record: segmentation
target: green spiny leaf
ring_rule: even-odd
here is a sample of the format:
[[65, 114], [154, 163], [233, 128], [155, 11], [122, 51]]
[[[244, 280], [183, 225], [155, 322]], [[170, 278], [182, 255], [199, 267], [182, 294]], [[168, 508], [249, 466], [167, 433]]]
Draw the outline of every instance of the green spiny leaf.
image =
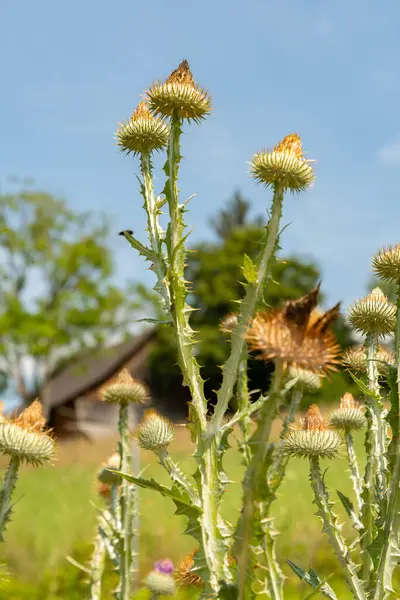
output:
[[359, 388], [362, 392], [365, 395], [374, 399], [378, 401], [382, 401], [381, 400], [380, 396], [370, 389], [369, 388], [365, 383], [350, 371], [349, 370], [350, 375]]
[[324, 595], [332, 600], [338, 600], [337, 596], [331, 587], [325, 582], [323, 582], [311, 567], [308, 572], [294, 564], [294, 563], [287, 559], [286, 561], [289, 566], [298, 577], [309, 585], [315, 590], [319, 590]]
[[251, 258], [246, 254], [244, 256], [244, 263], [242, 269], [244, 275], [248, 283], [257, 283], [258, 276], [258, 272], [256, 266], [253, 262]]

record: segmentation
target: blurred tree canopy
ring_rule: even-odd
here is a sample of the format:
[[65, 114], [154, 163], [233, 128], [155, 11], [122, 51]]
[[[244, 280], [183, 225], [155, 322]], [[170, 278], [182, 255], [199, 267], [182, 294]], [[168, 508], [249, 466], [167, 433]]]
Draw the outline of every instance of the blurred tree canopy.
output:
[[[241, 283], [243, 279], [241, 270], [244, 254], [254, 259], [258, 254], [262, 230], [260, 217], [250, 218], [250, 204], [239, 192], [235, 193], [227, 208], [222, 211], [210, 222], [217, 236], [216, 241], [200, 244], [189, 253], [186, 279], [192, 283], [189, 303], [198, 310], [192, 313], [191, 322], [193, 329], [197, 331], [198, 349], [198, 360], [202, 370], [207, 397], [213, 401], [214, 391], [219, 388], [221, 380], [220, 366], [228, 358], [230, 347], [228, 338], [219, 331], [219, 323], [226, 314], [235, 311], [235, 302], [243, 296], [244, 289]], [[259, 308], [275, 307], [286, 300], [300, 297], [306, 293], [322, 279], [317, 265], [312, 261], [292, 256], [277, 259], [273, 268], [272, 277], [266, 287], [263, 301]], [[181, 396], [181, 374], [176, 362], [176, 347], [172, 329], [162, 326], [158, 333], [158, 339], [151, 356], [150, 366], [152, 387], [162, 400]], [[249, 368], [251, 389], [267, 390], [272, 367], [250, 357]], [[346, 374], [337, 374], [329, 384], [329, 399], [335, 400], [350, 387], [350, 381]], [[350, 333], [342, 319], [336, 325], [336, 335], [344, 348], [351, 343]], [[148, 302], [151, 295], [142, 288], [143, 298]]]
[[127, 300], [127, 294], [112, 283], [113, 265], [107, 242], [108, 228], [104, 220], [89, 213], [77, 213], [69, 209], [64, 202], [44, 192], [24, 190], [20, 192], [0, 195], [0, 275], [2, 284], [0, 291], [0, 353], [1, 379], [3, 390], [12, 379], [18, 394], [26, 405], [40, 395], [44, 382], [58, 366], [83, 350], [98, 347], [112, 335], [123, 331], [132, 320], [133, 304]]

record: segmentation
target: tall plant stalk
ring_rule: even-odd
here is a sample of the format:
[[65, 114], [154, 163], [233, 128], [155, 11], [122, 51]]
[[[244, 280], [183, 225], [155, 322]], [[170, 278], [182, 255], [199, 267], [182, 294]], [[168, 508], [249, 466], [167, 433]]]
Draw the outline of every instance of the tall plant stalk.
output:
[[3, 483], [2, 489], [0, 493], [0, 540], [4, 540], [4, 534], [6, 526], [10, 518], [11, 512], [11, 499], [16, 485], [20, 463], [20, 459], [16, 457], [12, 457], [9, 464]]

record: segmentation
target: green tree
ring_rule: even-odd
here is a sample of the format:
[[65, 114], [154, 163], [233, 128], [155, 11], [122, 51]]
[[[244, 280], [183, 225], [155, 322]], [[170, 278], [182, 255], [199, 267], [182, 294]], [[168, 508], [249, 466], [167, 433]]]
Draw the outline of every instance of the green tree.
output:
[[[112, 284], [113, 266], [111, 254], [106, 242], [108, 230], [105, 220], [90, 213], [75, 213], [62, 201], [42, 192], [24, 191], [0, 196], [0, 354], [3, 381], [12, 382], [25, 405], [41, 394], [45, 382], [60, 363], [89, 348], [98, 348], [109, 335], [121, 333], [132, 320], [133, 305], [128, 301], [125, 292]], [[28, 360], [34, 374], [28, 378], [25, 366]]]

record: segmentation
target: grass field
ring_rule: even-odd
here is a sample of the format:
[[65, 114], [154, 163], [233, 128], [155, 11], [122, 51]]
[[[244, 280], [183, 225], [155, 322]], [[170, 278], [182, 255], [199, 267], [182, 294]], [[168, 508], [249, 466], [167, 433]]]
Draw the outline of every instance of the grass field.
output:
[[[96, 507], [100, 502], [96, 494], [95, 476], [98, 465], [113, 451], [115, 439], [91, 443], [81, 441], [60, 444], [58, 460], [54, 467], [36, 470], [29, 468], [24, 469], [18, 482], [13, 520], [7, 531], [2, 557], [7, 566], [7, 579], [0, 584], [0, 599], [37, 600], [81, 599], [87, 597], [85, 575], [65, 559], [69, 555], [81, 562], [86, 562], [90, 556], [91, 542], [95, 526]], [[287, 600], [305, 599], [311, 590], [298, 581], [285, 564], [285, 557], [305, 568], [313, 567], [322, 578], [332, 576], [331, 582], [341, 600], [351, 598], [337, 575], [337, 564], [316, 517], [308, 480], [307, 462], [300, 460], [291, 460], [286, 478], [274, 507], [277, 528], [281, 533], [278, 542], [278, 553], [284, 571], [288, 578]], [[143, 489], [140, 499], [141, 509], [140, 576], [145, 575], [156, 559], [168, 557], [177, 562], [194, 547], [192, 539], [183, 535], [184, 517], [173, 517], [174, 509], [172, 502]], [[237, 451], [233, 448], [226, 455], [226, 470], [233, 482], [228, 488], [224, 505], [225, 515], [232, 520], [236, 518], [241, 493], [240, 478], [242, 469]], [[346, 460], [342, 458], [329, 463], [326, 478], [335, 500], [337, 488], [351, 497], [351, 489], [348, 481]], [[184, 428], [179, 428], [170, 452], [188, 473], [194, 469], [190, 442]], [[147, 465], [145, 476], [152, 476], [164, 483], [168, 483], [168, 478], [151, 453], [143, 452], [141, 458], [142, 468]], [[114, 583], [111, 572], [106, 579], [104, 599], [110, 598]], [[190, 591], [183, 591], [178, 598], [196, 598]], [[148, 593], [141, 593], [137, 598], [148, 598]], [[356, 443], [361, 449], [361, 438]], [[344, 514], [337, 505], [339, 514]]]

